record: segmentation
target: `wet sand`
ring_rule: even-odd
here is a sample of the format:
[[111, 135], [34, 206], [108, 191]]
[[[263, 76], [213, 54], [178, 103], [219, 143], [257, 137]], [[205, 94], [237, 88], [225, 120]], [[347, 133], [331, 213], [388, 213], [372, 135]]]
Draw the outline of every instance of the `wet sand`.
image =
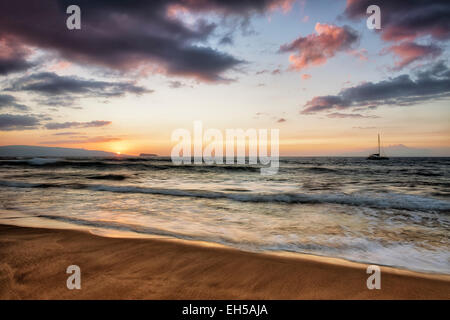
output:
[[[34, 228], [0, 225], [0, 299], [7, 299], [450, 299], [450, 276], [425, 274], [381, 266], [381, 290], [368, 290], [366, 284], [368, 276], [366, 272], [367, 265], [336, 259], [297, 254], [290, 255], [251, 253], [218, 246], [207, 246], [192, 242], [166, 239], [140, 239], [100, 237], [83, 231]], [[66, 286], [67, 275], [66, 268], [70, 265], [78, 265], [81, 269], [81, 290], [68, 290]]]

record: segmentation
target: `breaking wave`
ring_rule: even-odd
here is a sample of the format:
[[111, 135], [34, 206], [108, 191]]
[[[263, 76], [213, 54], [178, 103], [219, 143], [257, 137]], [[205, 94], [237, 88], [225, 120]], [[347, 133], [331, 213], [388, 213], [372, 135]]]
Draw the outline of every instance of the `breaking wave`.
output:
[[430, 211], [450, 213], [450, 201], [442, 200], [415, 195], [394, 193], [389, 194], [379, 193], [355, 193], [351, 194], [337, 193], [326, 193], [312, 194], [287, 192], [271, 193], [248, 193], [211, 191], [190, 189], [173, 189], [129, 186], [116, 186], [99, 184], [63, 183], [34, 183], [15, 181], [0, 181], [0, 186], [20, 188], [54, 188], [83, 189], [102, 192], [127, 193], [132, 193], [162, 195], [184, 197], [215, 199], [228, 199], [233, 201], [246, 202], [276, 203], [297, 204], [319, 204], [324, 203], [387, 209], [397, 209], [423, 211]]

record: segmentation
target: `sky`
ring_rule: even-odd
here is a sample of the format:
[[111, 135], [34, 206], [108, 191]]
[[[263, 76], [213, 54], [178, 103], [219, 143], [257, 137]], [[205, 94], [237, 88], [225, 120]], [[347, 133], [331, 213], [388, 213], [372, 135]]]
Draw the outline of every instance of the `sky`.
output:
[[[0, 145], [30, 145], [81, 148], [135, 155], [146, 152], [169, 156], [172, 146], [171, 133], [180, 127], [193, 131], [193, 121], [201, 120], [204, 128], [280, 129], [280, 154], [286, 156], [318, 156], [347, 154], [376, 148], [377, 134], [381, 132], [383, 147], [394, 152], [399, 148], [414, 150], [420, 155], [450, 156], [450, 71], [448, 41], [450, 37], [450, 5], [449, 1], [283, 0], [218, 0], [94, 1], [58, 0], [52, 1], [17, 0], [0, 2]], [[81, 29], [69, 30], [66, 25], [68, 5], [77, 4], [81, 11]], [[381, 29], [368, 29], [366, 8], [373, 4], [379, 5], [381, 14]]]

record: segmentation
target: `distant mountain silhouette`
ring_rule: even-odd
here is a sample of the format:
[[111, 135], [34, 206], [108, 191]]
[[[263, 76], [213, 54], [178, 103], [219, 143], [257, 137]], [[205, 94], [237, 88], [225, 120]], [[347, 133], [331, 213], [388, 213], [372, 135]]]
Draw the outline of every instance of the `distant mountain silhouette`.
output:
[[[41, 146], [12, 145], [11, 145], [7, 146], [0, 146], [0, 157], [116, 157], [117, 154], [110, 152], [91, 150], [72, 148], [49, 147]], [[126, 156], [125, 154], [120, 156]]]

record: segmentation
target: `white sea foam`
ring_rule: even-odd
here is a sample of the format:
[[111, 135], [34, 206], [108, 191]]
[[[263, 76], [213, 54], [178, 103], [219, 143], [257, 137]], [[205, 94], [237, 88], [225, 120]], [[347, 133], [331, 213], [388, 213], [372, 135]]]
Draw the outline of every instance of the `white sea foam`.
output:
[[271, 245], [262, 246], [262, 249], [274, 251], [288, 251], [305, 253], [343, 258], [347, 260], [371, 264], [376, 264], [389, 266], [424, 272], [432, 272], [450, 274], [450, 251], [446, 250], [437, 251], [423, 248], [416, 243], [395, 243], [383, 244], [379, 241], [362, 238], [357, 238], [349, 236], [332, 236], [326, 241], [316, 239], [316, 243], [322, 244], [307, 245], [286, 241], [285, 237], [281, 237], [278, 242]]

